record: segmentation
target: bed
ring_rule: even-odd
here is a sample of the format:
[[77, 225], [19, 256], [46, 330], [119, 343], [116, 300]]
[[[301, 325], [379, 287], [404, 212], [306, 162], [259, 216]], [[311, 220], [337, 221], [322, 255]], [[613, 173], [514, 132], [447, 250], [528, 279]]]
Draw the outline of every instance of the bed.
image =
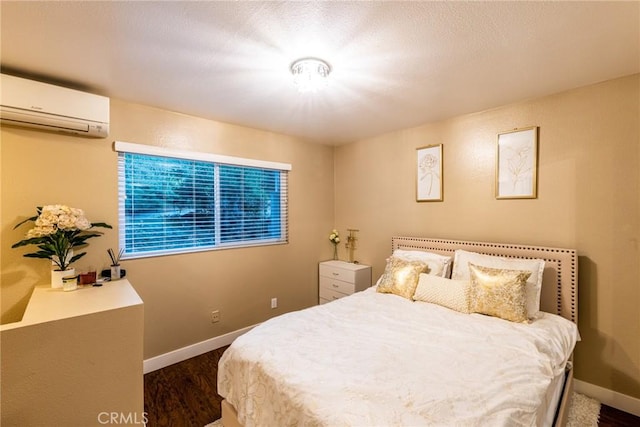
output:
[[[493, 315], [457, 311], [441, 304], [380, 292], [390, 264], [376, 286], [342, 299], [270, 319], [234, 341], [219, 362], [218, 391], [225, 399], [222, 404], [222, 422], [225, 427], [280, 426], [401, 426], [424, 425], [460, 426], [565, 425], [573, 375], [571, 356], [577, 339], [577, 253], [571, 249], [412, 237], [392, 237], [392, 253], [423, 253], [449, 257], [453, 262], [445, 266], [441, 279], [421, 273], [416, 296], [423, 282], [463, 283], [459, 273], [478, 267], [463, 256], [489, 256], [508, 263], [540, 262], [539, 312], [525, 321], [510, 321]], [[520, 273], [523, 292], [531, 274]], [[453, 282], [446, 278], [452, 272], [459, 280]], [[472, 281], [479, 280], [478, 272], [472, 272]], [[521, 271], [502, 269], [509, 274]], [[494, 272], [487, 266], [482, 272]]]

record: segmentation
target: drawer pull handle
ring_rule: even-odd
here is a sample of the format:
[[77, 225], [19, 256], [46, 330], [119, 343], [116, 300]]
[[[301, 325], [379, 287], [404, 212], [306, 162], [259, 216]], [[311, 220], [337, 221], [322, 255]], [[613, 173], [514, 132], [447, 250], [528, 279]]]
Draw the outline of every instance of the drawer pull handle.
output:
[[335, 300], [339, 299], [339, 297], [333, 296], [331, 297]]
[[334, 283], [332, 283], [332, 286], [335, 288], [339, 288], [339, 285], [338, 285]]
[[335, 276], [339, 276], [339, 273], [333, 272], [332, 274]]

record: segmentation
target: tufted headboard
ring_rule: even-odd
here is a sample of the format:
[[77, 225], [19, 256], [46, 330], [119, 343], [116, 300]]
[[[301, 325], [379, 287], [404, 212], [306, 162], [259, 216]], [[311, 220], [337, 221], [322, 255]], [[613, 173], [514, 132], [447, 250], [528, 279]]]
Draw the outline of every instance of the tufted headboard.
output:
[[541, 259], [545, 260], [545, 264], [541, 296], [541, 310], [547, 312], [559, 315], [577, 324], [577, 284], [578, 277], [577, 252], [573, 249], [569, 249], [511, 244], [450, 240], [416, 237], [392, 237], [392, 249], [421, 250], [447, 255], [453, 257], [456, 249], [460, 249], [484, 254], [510, 258]]

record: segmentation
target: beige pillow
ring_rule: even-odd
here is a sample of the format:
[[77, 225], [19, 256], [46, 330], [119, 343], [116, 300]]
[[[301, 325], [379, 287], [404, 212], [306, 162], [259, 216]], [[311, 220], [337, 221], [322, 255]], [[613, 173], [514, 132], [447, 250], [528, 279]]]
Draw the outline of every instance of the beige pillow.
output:
[[526, 283], [531, 273], [530, 271], [499, 269], [480, 266], [470, 263], [469, 267], [470, 273], [470, 311], [496, 317], [515, 322], [526, 322], [528, 318], [526, 307]]
[[492, 268], [527, 271], [532, 272], [527, 280], [527, 316], [534, 319], [538, 314], [540, 310], [540, 299], [545, 261], [541, 259], [526, 259], [501, 257], [460, 250], [456, 250], [451, 278], [458, 280], [470, 280], [469, 263]]
[[390, 257], [387, 262], [384, 273], [379, 282], [377, 288], [377, 292], [386, 293], [390, 293], [398, 295], [408, 299], [411, 299], [416, 289], [420, 273], [425, 272], [428, 268], [424, 263], [415, 261], [409, 261], [394, 257]]
[[454, 280], [428, 274], [420, 274], [417, 287], [413, 297], [414, 301], [422, 301], [436, 304], [464, 313], [469, 313], [469, 293], [470, 289], [469, 282], [465, 280]]

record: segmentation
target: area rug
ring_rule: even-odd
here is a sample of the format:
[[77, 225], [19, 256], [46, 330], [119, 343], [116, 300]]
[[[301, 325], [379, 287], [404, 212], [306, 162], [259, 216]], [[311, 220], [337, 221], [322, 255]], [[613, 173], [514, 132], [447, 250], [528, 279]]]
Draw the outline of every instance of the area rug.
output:
[[[599, 418], [600, 408], [600, 403], [597, 401], [582, 394], [573, 392], [568, 413], [567, 427], [597, 427]], [[217, 420], [212, 423], [206, 425], [205, 427], [224, 427], [221, 420]]]
[[572, 395], [568, 414], [567, 427], [598, 427], [599, 416], [601, 404], [596, 400], [579, 393], [574, 392]]

